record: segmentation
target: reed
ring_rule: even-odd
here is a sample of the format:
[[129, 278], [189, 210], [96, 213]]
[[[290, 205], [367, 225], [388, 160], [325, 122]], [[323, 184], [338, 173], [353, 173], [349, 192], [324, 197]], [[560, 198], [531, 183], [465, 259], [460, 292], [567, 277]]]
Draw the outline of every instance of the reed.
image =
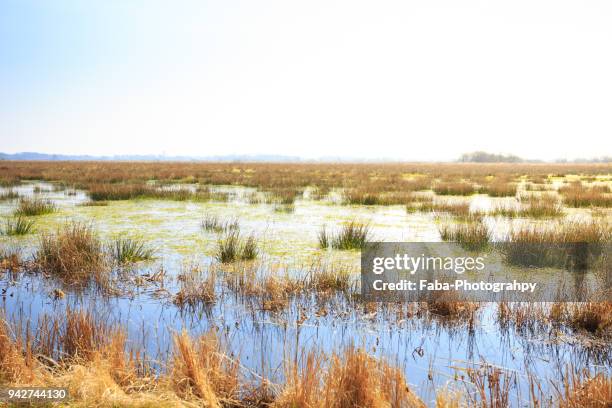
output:
[[559, 408], [581, 408], [585, 407], [594, 408], [608, 408], [612, 399], [612, 378], [603, 373], [593, 375], [586, 372], [578, 373], [574, 372], [565, 378], [569, 378], [564, 381], [564, 391], [559, 402]]
[[216, 274], [214, 270], [208, 269], [204, 272], [194, 266], [188, 273], [181, 274], [179, 278], [180, 288], [172, 300], [174, 304], [181, 307], [188, 305], [188, 306], [195, 307], [201, 304], [209, 305], [215, 303], [217, 297], [215, 292], [216, 284]]
[[572, 327], [584, 330], [594, 334], [610, 336], [612, 329], [612, 303], [608, 302], [590, 302], [586, 303], [575, 303], [568, 307], [569, 311], [569, 320]]

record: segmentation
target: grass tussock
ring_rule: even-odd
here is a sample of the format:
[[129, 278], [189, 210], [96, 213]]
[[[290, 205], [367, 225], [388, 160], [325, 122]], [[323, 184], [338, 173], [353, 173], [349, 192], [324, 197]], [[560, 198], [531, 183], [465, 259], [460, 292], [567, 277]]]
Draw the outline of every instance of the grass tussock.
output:
[[508, 182], [503, 180], [499, 180], [485, 185], [480, 191], [487, 194], [491, 197], [512, 197], [516, 196], [517, 190], [517, 184], [512, 182]]
[[146, 261], [154, 259], [154, 250], [148, 247], [144, 241], [139, 239], [123, 238], [116, 238], [109, 247], [109, 251], [114, 261], [120, 265], [125, 265], [130, 263], [134, 263], [142, 261]]
[[584, 330], [593, 334], [600, 335], [609, 335], [612, 330], [612, 303], [608, 302], [590, 302], [586, 303], [576, 303], [568, 306], [569, 318], [569, 322], [571, 326], [577, 329]]
[[229, 405], [238, 401], [239, 381], [239, 363], [224, 354], [215, 332], [211, 331], [195, 340], [190, 337], [184, 332], [174, 335], [174, 355], [172, 361], [172, 367], [170, 375], [175, 392], [182, 398], [189, 400], [194, 399], [200, 400], [205, 406], [214, 407]]
[[579, 182], [576, 183], [572, 183], [559, 189], [559, 192], [563, 197], [564, 204], [570, 207], [603, 207], [608, 208], [612, 207], [612, 195], [608, 186], [595, 186], [587, 187]]
[[35, 256], [36, 263], [43, 272], [60, 278], [68, 283], [85, 283], [93, 277], [100, 284], [102, 278], [107, 275], [108, 269], [102, 243], [93, 228], [86, 224], [74, 222], [65, 225], [52, 234], [43, 235], [40, 240], [39, 248]]
[[457, 182], [453, 181], [442, 181], [434, 184], [433, 189], [434, 192], [439, 195], [453, 195], [466, 196], [474, 194], [476, 190], [473, 184], [468, 182], [460, 181]]
[[227, 232], [233, 230], [239, 230], [239, 222], [238, 218], [225, 219], [225, 220], [218, 216], [213, 214], [205, 214], [203, 219], [201, 223], [201, 227], [206, 231], [214, 232], [218, 233]]
[[469, 217], [471, 213], [470, 208], [470, 201], [434, 201], [432, 200], [428, 201], [424, 200], [419, 203], [412, 203], [407, 206], [407, 212], [409, 213], [417, 211], [437, 213], [445, 213], [460, 218], [465, 218]]
[[353, 220], [342, 226], [340, 231], [333, 235], [328, 234], [324, 226], [318, 233], [318, 240], [320, 248], [324, 249], [330, 247], [341, 250], [345, 250], [360, 249], [364, 247], [367, 242], [371, 240], [371, 231], [368, 224], [363, 224]]
[[487, 226], [482, 221], [480, 218], [474, 218], [466, 222], [446, 222], [439, 225], [438, 229], [442, 240], [448, 242], [457, 242], [463, 248], [467, 250], [481, 250], [486, 248], [489, 244], [491, 240], [491, 234]]
[[253, 234], [245, 238], [242, 237], [239, 229], [231, 229], [219, 237], [217, 243], [217, 249], [215, 257], [220, 263], [229, 263], [241, 260], [253, 260], [257, 258], [258, 254], [258, 249], [257, 242]]
[[333, 408], [364, 407], [405, 407], [418, 408], [425, 407], [424, 403], [412, 392], [401, 370], [371, 356], [361, 349], [349, 347], [343, 353], [332, 355], [329, 361], [325, 361], [323, 356], [311, 352], [304, 356], [301, 369], [294, 364], [289, 364], [286, 370], [287, 384], [272, 406], [277, 407], [309, 407], [318, 408], [329, 407]]
[[20, 216], [36, 216], [48, 214], [52, 213], [57, 211], [57, 207], [49, 200], [25, 198], [20, 198], [18, 206], [15, 211], [15, 215]]
[[186, 306], [196, 307], [201, 304], [213, 304], [216, 300], [215, 285], [216, 287], [216, 274], [214, 270], [208, 269], [202, 272], [199, 268], [193, 267], [186, 273], [181, 274], [179, 278], [180, 288], [173, 299], [174, 304], [181, 307]]
[[584, 270], [588, 265], [592, 265], [601, 255], [610, 241], [612, 229], [608, 223], [591, 221], [567, 221], [552, 223], [544, 226], [528, 225], [522, 225], [512, 228], [508, 237], [509, 244], [499, 244], [506, 261], [513, 265], [532, 267], [557, 267]]
[[16, 217], [7, 219], [2, 233], [8, 236], [16, 236], [29, 234], [33, 230], [34, 222], [25, 218], [21, 216]]

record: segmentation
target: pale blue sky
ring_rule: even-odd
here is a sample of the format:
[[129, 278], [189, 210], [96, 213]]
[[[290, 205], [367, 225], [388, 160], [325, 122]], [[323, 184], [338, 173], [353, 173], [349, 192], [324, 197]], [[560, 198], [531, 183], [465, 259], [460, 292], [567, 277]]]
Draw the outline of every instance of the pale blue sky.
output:
[[509, 1], [404, 0], [216, 1], [88, 0], [56, 1], [0, 0], [0, 152], [32, 151], [73, 154], [157, 154], [182, 155], [279, 154], [306, 156], [386, 157], [427, 160], [456, 158], [460, 153], [479, 149], [545, 159], [610, 155], [612, 151], [612, 5], [609, 0], [521, 0]]

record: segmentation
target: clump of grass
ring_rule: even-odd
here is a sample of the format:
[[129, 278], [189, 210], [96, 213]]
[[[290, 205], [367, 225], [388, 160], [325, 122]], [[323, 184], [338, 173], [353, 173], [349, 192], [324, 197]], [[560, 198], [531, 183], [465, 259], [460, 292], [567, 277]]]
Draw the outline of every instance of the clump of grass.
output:
[[89, 186], [88, 192], [89, 196], [92, 201], [104, 201], [127, 200], [145, 196], [152, 193], [153, 189], [152, 187], [141, 184], [115, 184], [106, 183], [102, 184], [96, 184]]
[[218, 337], [213, 330], [193, 341], [184, 330], [182, 333], [174, 335], [174, 350], [170, 377], [176, 393], [183, 398], [190, 399], [194, 397], [202, 401], [204, 406], [217, 407], [222, 406], [222, 402], [238, 401], [239, 384], [239, 366], [238, 362], [230, 358], [223, 353]]
[[563, 216], [563, 209], [557, 198], [554, 194], [541, 194], [539, 195], [524, 195], [519, 198], [521, 202], [520, 206], [510, 205], [499, 205], [495, 207], [487, 213], [488, 215], [508, 217], [511, 218], [551, 218]]
[[333, 354], [328, 364], [324, 364], [325, 356], [313, 351], [307, 354], [301, 366], [301, 370], [294, 364], [287, 364], [286, 369], [287, 384], [272, 406], [277, 407], [332, 407], [336, 408], [351, 407], [405, 407], [424, 408], [425, 405], [411, 390], [401, 369], [390, 365], [386, 361], [376, 359], [361, 349], [357, 349], [351, 346], [346, 348], [341, 354]]
[[492, 197], [512, 197], [516, 195], [517, 191], [517, 183], [507, 182], [500, 180], [499, 181], [493, 182], [484, 186], [481, 192], [485, 193]]
[[586, 373], [573, 373], [570, 380], [565, 381], [564, 393], [561, 397], [559, 404], [559, 408], [581, 408], [585, 407], [596, 408], [608, 408], [612, 399], [612, 378], [602, 373], [597, 374], [593, 376]]
[[609, 224], [599, 222], [568, 221], [559, 222], [545, 226], [523, 225], [510, 231], [507, 245], [501, 244], [500, 246], [507, 262], [514, 265], [533, 267], [560, 267], [574, 269], [583, 269], [588, 264], [600, 257], [603, 246], [609, 244], [611, 233]]
[[19, 270], [22, 266], [22, 261], [20, 252], [16, 249], [12, 249], [2, 248], [0, 251], [0, 270], [4, 270], [15, 271]]
[[319, 245], [323, 249], [330, 246], [335, 249], [343, 250], [360, 249], [364, 247], [365, 245], [371, 238], [370, 228], [368, 224], [363, 224], [353, 220], [347, 224], [343, 225], [340, 231], [335, 235], [329, 235], [326, 231], [324, 226], [318, 235]]
[[351, 285], [351, 272], [346, 268], [325, 268], [318, 270], [313, 270], [309, 276], [308, 287], [309, 287], [317, 291], [322, 291], [335, 290], [344, 291], [349, 289]]
[[612, 194], [610, 194], [609, 186], [596, 186], [586, 187], [579, 182], [560, 188], [559, 191], [562, 194], [565, 205], [572, 207], [612, 207]]
[[473, 184], [466, 182], [456, 182], [451, 181], [447, 182], [438, 182], [434, 184], [433, 189], [434, 192], [439, 195], [458, 195], [465, 196], [473, 194], [477, 191], [476, 190]]
[[539, 218], [548, 218], [557, 217], [563, 215], [562, 207], [554, 194], [542, 194], [538, 195], [529, 195], [525, 197], [521, 197], [521, 201], [526, 203], [526, 207], [520, 210], [520, 214], [526, 217]]
[[28, 350], [24, 353], [23, 349], [19, 341], [12, 338], [11, 331], [4, 319], [0, 319], [0, 382], [17, 383], [22, 383], [31, 384], [35, 378], [35, 361], [32, 351]]
[[121, 238], [117, 238], [110, 246], [110, 253], [115, 262], [121, 265], [154, 259], [154, 251], [152, 248], [148, 248], [145, 242], [139, 239]]
[[4, 235], [12, 236], [21, 235], [25, 235], [31, 232], [33, 228], [34, 222], [25, 218], [21, 216], [16, 217], [5, 221], [5, 227], [3, 231]]
[[19, 193], [11, 189], [12, 190], [3, 191], [5, 192], [0, 193], [0, 201], [5, 201], [18, 199], [20, 197]]
[[50, 200], [37, 199], [21, 198], [19, 201], [18, 207], [15, 212], [15, 215], [22, 216], [35, 216], [47, 214], [55, 212], [57, 208]]
[[466, 222], [454, 222], [444, 223], [438, 226], [439, 231], [442, 241], [457, 242], [463, 248], [467, 250], [480, 250], [486, 248], [489, 244], [491, 240], [491, 233], [487, 227], [480, 218], [474, 218]]
[[222, 220], [219, 216], [212, 214], [205, 214], [203, 219], [201, 223], [201, 226], [204, 230], [218, 233], [230, 231], [239, 229], [239, 222], [237, 218]]
[[323, 226], [318, 233], [318, 239], [319, 247], [322, 249], [327, 249], [330, 245], [331, 238], [327, 232], [325, 226]]
[[216, 259], [222, 263], [230, 263], [239, 260], [252, 260], [256, 258], [258, 254], [257, 243], [255, 237], [252, 235], [244, 239], [241, 237], [239, 229], [231, 229], [219, 237], [217, 246]]
[[174, 297], [173, 302], [178, 306], [183, 306], [187, 305], [194, 307], [200, 304], [213, 304], [216, 299], [215, 289], [216, 281], [216, 274], [214, 270], [207, 269], [204, 274], [197, 268], [192, 268], [189, 272], [181, 275], [179, 280], [180, 282], [180, 289]]
[[598, 334], [601, 335], [609, 333], [612, 328], [612, 303], [608, 302], [591, 302], [587, 303], [576, 303], [569, 307], [570, 315], [570, 323], [575, 328], [582, 329], [594, 334]]
[[107, 267], [102, 244], [95, 231], [86, 224], [76, 222], [65, 225], [53, 234], [42, 235], [39, 248], [35, 256], [36, 262], [43, 272], [56, 276], [70, 283], [84, 283], [93, 277], [98, 283], [102, 283], [102, 279], [107, 271]]

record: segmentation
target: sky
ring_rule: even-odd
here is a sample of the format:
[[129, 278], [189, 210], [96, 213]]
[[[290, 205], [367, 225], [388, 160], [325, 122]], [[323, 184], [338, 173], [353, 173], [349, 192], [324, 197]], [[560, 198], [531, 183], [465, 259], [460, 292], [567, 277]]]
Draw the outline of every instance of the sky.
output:
[[46, 153], [109, 155], [120, 154], [188, 155], [193, 156], [274, 154], [305, 157], [390, 158], [405, 160], [453, 160], [466, 151], [482, 150], [544, 160], [612, 155], [612, 0], [515, 0], [511, 1], [439, 0], [307, 0], [216, 1], [96, 0], [0, 0], [0, 152], [36, 151]]

